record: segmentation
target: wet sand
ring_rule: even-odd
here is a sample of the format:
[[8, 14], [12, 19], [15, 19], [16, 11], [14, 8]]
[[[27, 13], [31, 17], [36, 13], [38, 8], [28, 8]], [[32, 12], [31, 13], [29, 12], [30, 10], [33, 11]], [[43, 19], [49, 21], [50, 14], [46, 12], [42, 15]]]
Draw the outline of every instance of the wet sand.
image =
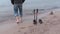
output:
[[[24, 17], [23, 20], [24, 18], [23, 23], [21, 23], [18, 25], [16, 24], [14, 19], [10, 19], [4, 22], [6, 24], [0, 25], [0, 34], [60, 34], [60, 12], [55, 10], [54, 9], [54, 14], [52, 15], [50, 15], [50, 12], [45, 14], [39, 14], [38, 18], [41, 18], [43, 20], [43, 24], [38, 23], [37, 25], [34, 25], [32, 21], [33, 20], [33, 16]], [[25, 19], [26, 19], [26, 20], [25, 21]]]

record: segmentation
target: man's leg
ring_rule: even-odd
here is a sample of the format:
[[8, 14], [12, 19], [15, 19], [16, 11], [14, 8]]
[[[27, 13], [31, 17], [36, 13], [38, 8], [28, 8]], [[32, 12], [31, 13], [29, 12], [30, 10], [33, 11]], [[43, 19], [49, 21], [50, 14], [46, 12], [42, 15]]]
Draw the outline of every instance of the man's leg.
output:
[[18, 5], [14, 5], [14, 16], [15, 14], [17, 25], [19, 23], [19, 19], [18, 10]]
[[21, 24], [22, 22], [22, 5], [19, 5], [19, 9], [20, 19]]
[[16, 23], [19, 24], [19, 16], [16, 16]]

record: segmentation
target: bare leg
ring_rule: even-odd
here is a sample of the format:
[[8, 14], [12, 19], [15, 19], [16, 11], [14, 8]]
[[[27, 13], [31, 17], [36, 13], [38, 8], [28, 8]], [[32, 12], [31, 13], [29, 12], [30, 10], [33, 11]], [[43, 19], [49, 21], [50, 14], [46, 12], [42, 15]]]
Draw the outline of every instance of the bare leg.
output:
[[23, 22], [22, 19], [22, 17], [16, 16], [16, 23], [18, 24]]
[[16, 23], [19, 24], [19, 16], [16, 16]]

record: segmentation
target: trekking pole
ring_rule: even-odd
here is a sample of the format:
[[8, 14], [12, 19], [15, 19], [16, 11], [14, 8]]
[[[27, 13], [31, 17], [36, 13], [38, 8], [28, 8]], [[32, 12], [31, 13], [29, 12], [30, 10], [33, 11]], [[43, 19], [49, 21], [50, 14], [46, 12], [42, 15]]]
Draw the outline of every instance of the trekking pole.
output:
[[36, 9], [36, 21], [39, 22], [37, 21], [38, 17], [38, 9]]
[[33, 12], [34, 13], [34, 17], [33, 24], [36, 25], [37, 24], [35, 12], [35, 8]]
[[33, 14], [34, 12], [34, 21], [35, 19], [35, 8]]

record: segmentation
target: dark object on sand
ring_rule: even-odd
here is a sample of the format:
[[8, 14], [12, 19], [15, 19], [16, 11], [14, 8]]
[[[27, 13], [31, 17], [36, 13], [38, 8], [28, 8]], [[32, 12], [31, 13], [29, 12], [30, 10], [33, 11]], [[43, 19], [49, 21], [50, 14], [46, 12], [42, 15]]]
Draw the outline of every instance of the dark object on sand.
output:
[[19, 22], [16, 23], [19, 24]]
[[50, 15], [53, 15], [53, 11], [51, 11]]
[[33, 14], [34, 12], [34, 17], [33, 24], [35, 24], [36, 26], [37, 22], [38, 14], [38, 10], [37, 8], [35, 12], [35, 8], [34, 10]]
[[42, 24], [43, 23], [42, 19], [39, 19], [39, 23]]
[[37, 21], [35, 20], [33, 20], [34, 23], [32, 24], [36, 25], [37, 23]]
[[[34, 12], [34, 17], [33, 24], [36, 25], [38, 21], [38, 10], [37, 8], [35, 12], [35, 8], [34, 10], [33, 14]], [[42, 24], [43, 23], [42, 19], [39, 19], [39, 23]]]
[[36, 13], [34, 8], [34, 12], [32, 13], [34, 13], [34, 17], [33, 24], [36, 25], [37, 23], [36, 17], [37, 17], [35, 13]]

